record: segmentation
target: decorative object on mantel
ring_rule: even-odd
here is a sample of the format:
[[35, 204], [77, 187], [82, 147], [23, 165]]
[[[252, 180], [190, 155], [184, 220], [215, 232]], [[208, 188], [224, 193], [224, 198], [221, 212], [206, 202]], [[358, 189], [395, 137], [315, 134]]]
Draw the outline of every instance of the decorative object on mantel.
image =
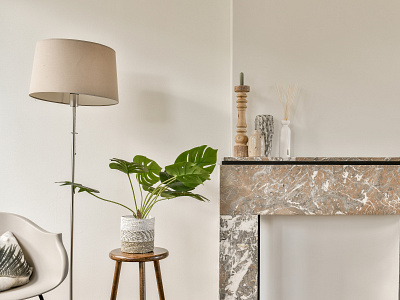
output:
[[291, 131], [289, 127], [290, 121], [289, 119], [290, 115], [290, 111], [293, 104], [298, 94], [298, 89], [297, 85], [289, 85], [286, 92], [283, 87], [276, 85], [277, 93], [282, 107], [283, 113], [283, 119], [281, 122], [282, 125], [280, 133], [279, 156], [282, 158], [289, 158], [291, 155]]
[[284, 161], [273, 158], [264, 158], [260, 160], [248, 158], [226, 158], [222, 163], [220, 171], [220, 285], [219, 290], [220, 300], [237, 299], [258, 300], [259, 256], [259, 215], [296, 215], [321, 216], [335, 216], [339, 218], [344, 215], [400, 215], [400, 187], [398, 180], [400, 173], [400, 158], [376, 158], [348, 157], [336, 158], [316, 157], [311, 158], [299, 157]]
[[[75, 149], [76, 125], [76, 110], [77, 106], [105, 106], [119, 104], [118, 92], [116, 62], [116, 56], [115, 52], [112, 48], [96, 43], [78, 40], [66, 39], [45, 39], [37, 42], [36, 47], [33, 66], [29, 95], [34, 98], [46, 101], [70, 105], [72, 108], [73, 119], [72, 134], [72, 172], [71, 181], [74, 182], [75, 178], [75, 159], [76, 153]], [[74, 230], [74, 194], [71, 188], [70, 231], [70, 299], [73, 299], [73, 276]]]
[[[121, 222], [121, 248], [123, 252], [130, 253], [143, 253], [152, 252], [154, 247], [154, 219], [149, 215], [151, 210], [155, 204], [161, 201], [186, 196], [205, 202], [210, 200], [199, 194], [195, 194], [191, 192], [198, 186], [208, 180], [215, 167], [217, 160], [217, 150], [204, 145], [185, 151], [178, 156], [173, 164], [166, 166], [164, 171], [155, 161], [141, 155], [136, 155], [131, 162], [116, 158], [111, 159], [110, 168], [120, 171], [127, 175], [133, 195], [134, 205], [134, 209], [117, 202], [105, 199], [97, 195], [98, 191], [80, 184], [67, 181], [61, 182], [61, 185], [68, 185], [73, 187], [74, 192], [77, 187], [79, 192], [86, 192], [98, 199], [116, 204], [129, 210], [131, 215], [122, 217]], [[140, 204], [136, 197], [135, 190], [131, 179], [130, 174], [136, 174], [136, 179], [140, 192]]]
[[286, 159], [290, 158], [291, 154], [290, 150], [291, 148], [291, 130], [289, 126], [290, 122], [289, 120], [281, 120], [281, 124], [280, 139], [279, 156], [282, 158]]
[[248, 157], [248, 145], [247, 147], [248, 138], [246, 134], [247, 130], [246, 116], [247, 100], [247, 93], [250, 92], [250, 86], [244, 85], [244, 75], [242, 71], [240, 74], [240, 85], [233, 88], [237, 94], [237, 108], [238, 112], [237, 131], [236, 129], [237, 134], [235, 138], [236, 145], [234, 147], [234, 157]]
[[255, 129], [249, 139], [248, 146], [248, 151], [249, 157], [260, 157], [265, 155], [265, 141], [264, 137], [262, 133], [258, 128], [257, 130], [257, 123], [256, 121], [255, 128]]
[[273, 116], [271, 115], [257, 115], [255, 119], [255, 129], [260, 130], [263, 136], [265, 147], [265, 153], [261, 156], [266, 156], [266, 157], [270, 156], [272, 149], [272, 140], [274, 132], [274, 125]]

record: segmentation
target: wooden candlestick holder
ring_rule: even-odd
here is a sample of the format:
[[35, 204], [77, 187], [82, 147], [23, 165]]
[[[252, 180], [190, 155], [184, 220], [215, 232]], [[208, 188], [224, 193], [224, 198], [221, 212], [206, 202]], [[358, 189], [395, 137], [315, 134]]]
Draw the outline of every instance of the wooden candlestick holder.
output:
[[237, 128], [236, 130], [237, 134], [235, 138], [236, 145], [234, 147], [234, 157], [248, 157], [248, 148], [247, 144], [248, 140], [248, 136], [246, 135], [247, 129], [246, 117], [247, 101], [247, 93], [250, 92], [250, 86], [244, 85], [234, 86], [234, 89], [237, 94], [237, 103], [238, 117]]

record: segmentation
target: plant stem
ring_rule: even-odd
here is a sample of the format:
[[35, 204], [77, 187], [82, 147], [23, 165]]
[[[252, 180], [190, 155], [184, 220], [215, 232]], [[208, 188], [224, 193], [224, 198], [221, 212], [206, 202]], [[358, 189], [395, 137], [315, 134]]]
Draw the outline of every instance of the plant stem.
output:
[[134, 190], [133, 186], [129, 173], [127, 173], [131, 187], [134, 199], [136, 211], [138, 210], [137, 203]]
[[173, 198], [178, 198], [176, 197], [173, 197], [169, 198], [162, 198], [157, 200], [157, 199], [152, 202], [151, 205], [149, 205], [145, 214], [147, 218], [147, 214], [148, 215], [155, 204], [161, 201], [175, 199]]
[[[176, 180], [176, 176], [173, 177], [167, 180], [163, 183], [165, 185], [160, 187], [161, 183], [152, 193], [153, 196], [150, 197], [146, 207], [145, 206], [144, 213], [144, 217], [145, 219], [157, 201], [157, 199], [169, 186], [169, 184]], [[158, 188], [158, 192], [157, 193], [153, 193], [157, 190]]]
[[149, 213], [156, 202], [155, 202], [160, 195], [169, 187], [169, 184], [176, 180], [176, 176], [173, 177], [161, 183], [150, 193], [146, 196], [146, 200], [144, 204], [142, 212], [143, 216], [143, 218], [146, 218]]
[[143, 204], [143, 198], [142, 189], [141, 185], [139, 181], [139, 177], [137, 173], [136, 178], [136, 179], [139, 184], [138, 184], [139, 186], [141, 198], [140, 206], [140, 210], [142, 210]]
[[152, 197], [154, 197], [154, 194], [152, 193], [158, 189], [160, 188], [159, 187], [155, 188], [153, 192], [149, 193], [147, 194], [148, 198], [145, 202], [143, 206], [143, 215], [146, 215], [146, 213], [148, 210], [148, 208], [152, 202]]
[[133, 210], [126, 206], [120, 203], [113, 201], [105, 199], [96, 195], [91, 192], [87, 192], [91, 195], [101, 200], [112, 203], [119, 205], [127, 209], [132, 212], [136, 219], [136, 217], [137, 217], [135, 212]]
[[175, 198], [177, 197], [172, 197], [170, 198], [163, 198], [159, 199], [154, 203], [156, 203], [166, 200], [170, 200]]
[[151, 199], [151, 198], [155, 193], [156, 190], [160, 187], [162, 183], [160, 183], [153, 191], [149, 192], [148, 193], [145, 198], [144, 205], [143, 203], [143, 208], [147, 208], [146, 207], [148, 203]]

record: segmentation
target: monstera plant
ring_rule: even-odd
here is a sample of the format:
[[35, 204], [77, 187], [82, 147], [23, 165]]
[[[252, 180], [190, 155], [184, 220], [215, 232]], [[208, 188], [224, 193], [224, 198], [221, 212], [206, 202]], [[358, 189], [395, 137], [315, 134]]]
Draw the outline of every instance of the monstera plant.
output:
[[[74, 190], [80, 192], [85, 192], [101, 200], [113, 203], [121, 206], [129, 210], [136, 219], [146, 219], [156, 203], [163, 201], [185, 196], [193, 198], [200, 201], [209, 201], [205, 196], [191, 192], [198, 186], [210, 179], [210, 175], [213, 171], [215, 167], [217, 159], [217, 150], [204, 145], [186, 151], [180, 154], [176, 159], [174, 163], [167, 166], [163, 169], [153, 160], [141, 155], [136, 155], [132, 161], [128, 161], [116, 158], [111, 159], [109, 166], [111, 169], [120, 171], [126, 175], [132, 192], [134, 207], [131, 208], [118, 202], [106, 199], [98, 195], [99, 191], [81, 184], [67, 181], [59, 182], [63, 185], [72, 185]], [[139, 192], [135, 191], [134, 185], [132, 182], [133, 175], [136, 180]]]

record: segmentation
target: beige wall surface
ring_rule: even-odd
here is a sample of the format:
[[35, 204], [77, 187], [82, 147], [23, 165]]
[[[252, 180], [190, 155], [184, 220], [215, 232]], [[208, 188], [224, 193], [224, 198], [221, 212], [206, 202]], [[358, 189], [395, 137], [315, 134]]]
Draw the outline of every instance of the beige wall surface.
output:
[[[233, 53], [233, 85], [237, 84], [239, 71], [243, 71], [252, 90], [249, 96], [248, 122], [251, 129], [256, 114], [272, 114], [278, 122], [282, 113], [274, 89], [274, 84], [298, 83], [301, 89], [300, 98], [293, 116], [293, 155], [298, 156], [399, 156], [400, 110], [400, 59], [399, 20], [400, 4], [396, 1], [319, 1], [313, 0], [289, 1], [233, 0], [233, 48], [230, 44], [231, 1], [163, 1], [159, 0], [141, 1], [72, 1], [1, 1], [0, 20], [0, 36], [3, 42], [0, 48], [1, 162], [1, 191], [0, 210], [24, 215], [50, 231], [63, 233], [65, 244], [68, 249], [69, 191], [54, 184], [55, 180], [68, 180], [70, 175], [70, 155], [71, 109], [67, 106], [37, 101], [27, 97], [35, 43], [40, 39], [57, 37], [89, 40], [112, 46], [117, 52], [120, 104], [112, 107], [78, 108], [77, 180], [101, 190], [104, 196], [129, 204], [131, 200], [127, 184], [121, 176], [108, 168], [108, 159], [115, 157], [129, 159], [135, 154], [146, 154], [164, 165], [170, 163], [178, 153], [190, 147], [206, 144], [220, 149], [219, 158], [230, 155], [231, 137], [234, 133], [236, 111], [232, 110], [230, 87], [231, 49]], [[208, 204], [182, 199], [160, 204], [152, 213], [156, 218], [156, 244], [168, 248], [172, 255], [161, 264], [168, 299], [218, 299], [218, 175], [216, 171], [211, 183], [200, 190], [212, 200]], [[107, 253], [119, 245], [119, 217], [126, 213], [122, 208], [98, 201], [86, 195], [78, 195], [76, 207], [75, 299], [108, 299], [114, 266]], [[118, 299], [129, 299], [137, 293], [138, 283], [137, 266], [123, 265]], [[305, 246], [304, 242], [293, 237], [293, 228], [300, 228], [304, 238], [318, 223], [294, 220], [289, 223], [275, 223], [275, 228], [286, 228], [289, 234], [284, 237], [274, 234], [288, 245]], [[64, 284], [48, 294], [46, 299], [66, 300], [68, 285]], [[156, 299], [156, 287], [150, 267], [148, 273], [148, 299]], [[388, 220], [376, 226], [389, 237], [397, 223]], [[347, 229], [357, 236], [366, 233], [359, 225]], [[334, 223], [327, 223], [327, 235], [336, 235]], [[330, 245], [320, 240], [308, 240], [315, 247]], [[277, 155], [277, 130], [276, 126], [273, 155]], [[304, 257], [300, 256], [292, 263], [304, 262]], [[278, 271], [288, 275], [289, 266]], [[391, 262], [398, 265], [398, 258], [391, 256]], [[366, 216], [367, 225], [375, 221]], [[294, 254], [285, 247], [286, 256]]]
[[[248, 121], [250, 129], [254, 128], [254, 117], [258, 114], [272, 114], [275, 119], [275, 134], [273, 156], [278, 156], [277, 138], [282, 112], [275, 90], [275, 84], [286, 86], [290, 83], [297, 83], [300, 89], [300, 96], [291, 118], [293, 139], [292, 156], [400, 156], [400, 117], [400, 83], [400, 37], [400, 2], [393, 0], [378, 1], [344, 0], [327, 1], [309, 0], [296, 1], [292, 0], [234, 0], [233, 8], [233, 84], [238, 85], [240, 71], [245, 72], [245, 83], [252, 87], [248, 99]], [[232, 124], [235, 129], [235, 117]]]
[[[296, 83], [300, 86], [300, 95], [291, 119], [293, 156], [400, 156], [400, 55], [400, 2], [392, 0], [379, 1], [343, 0], [328, 1], [306, 0], [233, 0], [233, 85], [238, 85], [240, 71], [245, 72], [245, 83], [251, 86], [248, 101], [248, 126], [253, 129], [254, 117], [258, 114], [272, 114], [275, 119], [275, 130], [273, 156], [278, 155], [279, 126], [282, 113], [274, 86]], [[263, 283], [264, 296], [271, 300], [370, 299], [397, 299], [398, 287], [398, 218], [378, 219], [369, 216], [361, 219], [342, 218], [343, 225], [339, 226], [336, 219], [298, 217], [294, 219], [277, 217], [271, 220], [265, 217], [262, 221], [266, 244], [270, 246], [262, 258], [273, 261], [265, 271], [268, 279]], [[366, 263], [371, 267], [366, 269], [362, 262]], [[231, 115], [236, 115], [235, 106]], [[233, 117], [232, 128], [236, 125]]]
[[[230, 1], [134, 0], [93, 1], [89, 0], [55, 1], [43, 0], [23, 1], [1, 1], [0, 18], [0, 89], [1, 191], [0, 210], [24, 215], [49, 231], [62, 232], [65, 245], [69, 250], [69, 188], [58, 187], [54, 182], [70, 179], [72, 113], [69, 106], [32, 100], [28, 94], [35, 44], [37, 40], [48, 38], [69, 38], [87, 40], [104, 44], [116, 49], [120, 101], [118, 105], [110, 107], [77, 107], [77, 181], [99, 189], [105, 197], [132, 205], [128, 180], [120, 174], [108, 168], [109, 159], [115, 157], [129, 160], [136, 154], [148, 155], [164, 166], [173, 162], [178, 154], [191, 147], [206, 144], [219, 149], [219, 158], [229, 155], [231, 111], [230, 92]], [[198, 190], [212, 200], [208, 204], [186, 198], [160, 203], [151, 214], [156, 217], [156, 245], [170, 249], [170, 256], [161, 265], [167, 299], [182, 299], [201, 300], [218, 298], [218, 264], [219, 214], [218, 169], [208, 184]], [[108, 257], [109, 250], [119, 247], [120, 216], [128, 213], [124, 209], [80, 193], [76, 198], [75, 233], [75, 300], [109, 299], [114, 268], [114, 264]], [[132, 299], [138, 296], [138, 265], [123, 264], [118, 299]], [[157, 289], [152, 265], [147, 266], [147, 299], [157, 299]], [[67, 300], [68, 281], [45, 297], [49, 300]]]

